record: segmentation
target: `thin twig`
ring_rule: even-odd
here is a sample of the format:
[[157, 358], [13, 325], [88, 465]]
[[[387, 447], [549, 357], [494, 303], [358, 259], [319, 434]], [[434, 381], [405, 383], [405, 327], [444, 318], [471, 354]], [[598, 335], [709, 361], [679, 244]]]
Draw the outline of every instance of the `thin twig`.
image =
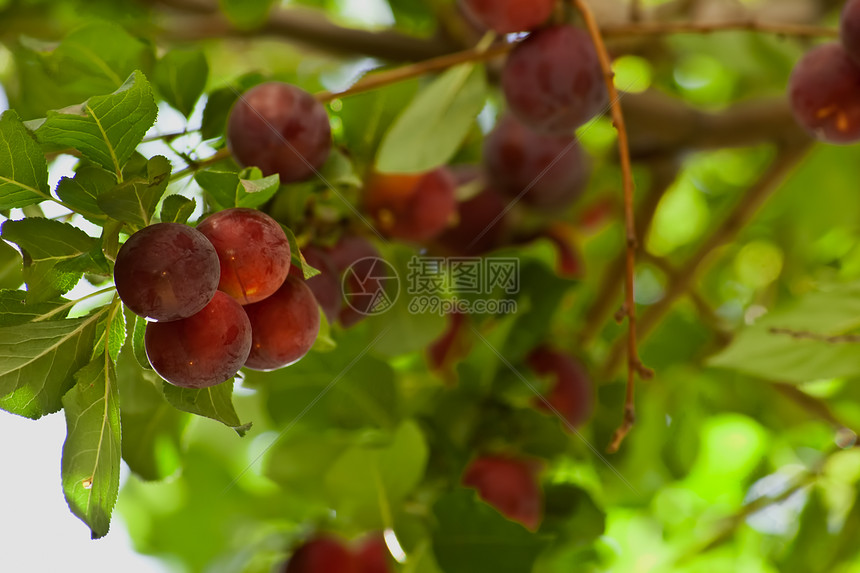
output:
[[794, 402], [810, 414], [828, 423], [836, 430], [850, 429], [837, 418], [827, 403], [812, 396], [802, 391], [793, 385], [789, 384], [775, 382], [770, 384], [771, 388]]
[[860, 335], [826, 335], [805, 331], [799, 331], [786, 328], [773, 327], [768, 330], [770, 334], [781, 335], [786, 335], [792, 338], [800, 340], [810, 340], [828, 343], [829, 344], [855, 344], [860, 343]]
[[611, 59], [591, 8], [582, 0], [571, 0], [582, 17], [598, 56], [610, 102], [610, 111], [614, 126], [617, 132], [619, 159], [622, 174], [626, 235], [625, 312], [628, 322], [627, 354], [628, 360], [627, 388], [623, 422], [613, 436], [607, 450], [610, 454], [618, 451], [622, 442], [635, 423], [635, 377], [646, 372], [638, 355], [634, 293], [634, 280], [637, 243], [634, 194], [635, 189], [627, 130], [621, 105], [619, 93], [615, 85]]
[[502, 43], [485, 48], [478, 46], [470, 49], [381, 72], [370, 74], [347, 89], [339, 93], [323, 92], [316, 94], [316, 99], [322, 103], [327, 103], [333, 100], [365, 92], [439, 71], [445, 70], [460, 64], [483, 62], [505, 54], [511, 50], [514, 44]]
[[[741, 201], [724, 221], [675, 274], [663, 298], [647, 309], [638, 325], [637, 333], [640, 339], [647, 337], [679, 298], [687, 292], [712, 253], [723, 245], [731, 241], [738, 234], [783, 181], [788, 174], [804, 156], [811, 142], [806, 140], [785, 144], [774, 161], [752, 188], [745, 192]], [[619, 340], [611, 350], [603, 372], [603, 376], [610, 377], [615, 372], [624, 353], [624, 344]]]
[[[622, 285], [620, 277], [624, 272], [626, 252], [622, 252], [604, 271], [600, 287], [597, 290], [597, 297], [591, 306], [586, 316], [583, 328], [579, 334], [578, 347], [587, 346], [604, 326], [616, 305]], [[651, 176], [651, 185], [639, 205], [637, 214], [636, 227], [640, 242], [647, 236], [658, 206], [662, 198], [677, 178], [680, 168], [678, 159], [674, 157], [659, 157], [649, 161]]]
[[171, 175], [170, 182], [192, 175], [203, 168], [219, 162], [232, 156], [227, 148], [223, 148], [208, 158], [203, 160], [197, 161], [190, 165], [186, 168]]

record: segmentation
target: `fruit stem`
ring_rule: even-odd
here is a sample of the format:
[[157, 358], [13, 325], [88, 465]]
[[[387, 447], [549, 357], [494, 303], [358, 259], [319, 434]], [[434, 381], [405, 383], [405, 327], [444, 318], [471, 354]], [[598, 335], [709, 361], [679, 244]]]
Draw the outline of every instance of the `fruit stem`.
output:
[[644, 370], [638, 354], [634, 292], [634, 277], [635, 271], [637, 242], [634, 202], [635, 182], [633, 177], [628, 135], [622, 109], [620, 103], [620, 96], [614, 82], [614, 75], [610, 57], [594, 14], [584, 0], [570, 0], [582, 17], [594, 45], [604, 76], [605, 84], [609, 95], [611, 116], [618, 135], [619, 159], [622, 173], [626, 237], [625, 280], [625, 302], [624, 307], [628, 322], [627, 353], [628, 364], [627, 385], [623, 422], [616, 431], [607, 450], [610, 454], [616, 452], [635, 423], [635, 385], [637, 373], [641, 374]]
[[172, 182], [183, 178], [192, 175], [203, 168], [230, 157], [230, 151], [226, 148], [225, 148], [218, 151], [207, 159], [197, 161], [186, 168], [171, 175], [170, 180]]

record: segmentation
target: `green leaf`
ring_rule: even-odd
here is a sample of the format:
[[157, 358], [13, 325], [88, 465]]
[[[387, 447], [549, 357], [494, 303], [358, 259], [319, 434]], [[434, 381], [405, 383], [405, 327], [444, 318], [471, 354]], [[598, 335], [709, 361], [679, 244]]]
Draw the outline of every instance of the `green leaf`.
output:
[[0, 290], [11, 289], [15, 289], [22, 285], [24, 281], [23, 272], [23, 261], [20, 253], [14, 248], [4, 241], [0, 241]]
[[20, 325], [29, 322], [53, 319], [58, 320], [63, 319], [72, 305], [64, 300], [45, 302], [41, 302], [37, 304], [27, 304], [27, 291], [1, 290], [0, 295], [0, 327]]
[[209, 170], [198, 172], [195, 176], [195, 181], [206, 191], [210, 194], [222, 209], [237, 207], [256, 208], [268, 202], [279, 189], [279, 178], [277, 174], [263, 178], [259, 168], [250, 168], [238, 173]]
[[149, 225], [159, 201], [163, 195], [169, 183], [171, 168], [170, 162], [164, 156], [156, 156], [147, 161], [145, 173], [131, 177], [121, 184], [98, 197], [98, 205], [106, 213], [115, 219], [141, 227]]
[[7, 209], [32, 205], [50, 198], [47, 165], [43, 152], [33, 137], [23, 125], [15, 111], [9, 110], [0, 115], [0, 209]]
[[204, 53], [200, 50], [187, 50], [175, 49], [169, 51], [157, 62], [153, 77], [153, 82], [167, 103], [187, 117], [193, 112], [196, 103], [204, 91], [209, 71], [208, 64]]
[[244, 436], [251, 427], [251, 423], [241, 424], [232, 402], [233, 379], [209, 388], [195, 389], [178, 387], [165, 382], [163, 386], [164, 395], [168, 402], [178, 409], [183, 411], [213, 419], [234, 429], [240, 436]]
[[46, 119], [38, 125], [34, 133], [41, 144], [65, 148], [70, 147], [78, 150], [88, 159], [119, 176], [123, 166], [129, 159], [147, 131], [155, 122], [157, 110], [151, 87], [142, 73], [136, 70], [119, 89], [110, 95], [92, 97], [83, 104], [57, 111], [49, 112]]
[[425, 172], [445, 164], [454, 156], [468, 134], [477, 116], [484, 107], [487, 95], [487, 87], [483, 67], [472, 64], [465, 64], [447, 70], [420, 92], [396, 120], [381, 143], [377, 160], [377, 169], [382, 172], [399, 173]]
[[274, 0], [219, 0], [219, 4], [222, 10], [227, 16], [233, 24], [240, 28], [253, 28], [260, 25], [265, 21], [272, 6]]
[[33, 262], [56, 261], [73, 258], [91, 251], [97, 244], [97, 240], [89, 236], [82, 230], [70, 224], [44, 218], [30, 217], [19, 220], [7, 220], [0, 228], [0, 232], [4, 239], [18, 244], [28, 255]]
[[57, 81], [64, 89], [86, 94], [104, 94], [117, 90], [134, 71], [148, 66], [152, 58], [152, 48], [143, 42], [133, 37], [121, 27], [107, 22], [95, 22], [74, 30], [65, 37], [50, 56], [48, 66], [55, 75]]
[[196, 208], [196, 201], [180, 195], [169, 195], [164, 199], [161, 209], [161, 222], [171, 222], [185, 224], [193, 213]]
[[104, 216], [98, 203], [98, 197], [104, 193], [114, 188], [116, 184], [116, 176], [98, 166], [92, 165], [78, 167], [73, 178], [64, 177], [60, 180], [56, 190], [57, 196], [67, 205], [85, 217], [97, 223], [104, 221]]
[[325, 475], [344, 451], [354, 443], [352, 435], [344, 432], [331, 430], [323, 431], [295, 428], [276, 443], [267, 457], [265, 471], [265, 475], [276, 482], [288, 491], [300, 496], [311, 496], [320, 500], [327, 500], [326, 483], [319, 477]]
[[438, 524], [433, 534], [433, 548], [438, 563], [445, 573], [473, 573], [477, 571], [492, 571], [496, 573], [521, 573], [530, 571], [545, 543], [521, 525], [506, 518], [492, 507], [478, 499], [476, 494], [469, 490], [460, 490], [442, 497], [432, 508]]
[[324, 478], [335, 510], [340, 514], [346, 514], [357, 520], [367, 529], [391, 526], [392, 513], [415, 488], [423, 478], [429, 454], [429, 450], [422, 432], [414, 421], [406, 421], [397, 429], [390, 444], [380, 446], [356, 446], [343, 453], [328, 470]]
[[[393, 429], [399, 422], [399, 401], [392, 368], [388, 363], [370, 355], [374, 345], [359, 331], [352, 329], [338, 339], [338, 353], [310, 353], [288, 368], [266, 373], [252, 371], [246, 372], [245, 385], [259, 388], [265, 393], [264, 403], [276, 424], [292, 424], [299, 420], [306, 425], [324, 428], [336, 427], [350, 429], [369, 427]], [[312, 402], [315, 407], [306, 410]]]
[[117, 499], [119, 488], [121, 449], [120, 405], [115, 370], [112, 362], [107, 355], [102, 354], [79, 371], [75, 376], [77, 383], [62, 399], [67, 427], [67, 435], [62, 454], [62, 479], [64, 494], [72, 512], [91, 528], [93, 539], [101, 538], [108, 533], [112, 511]]
[[125, 315], [122, 311], [122, 305], [117, 297], [103, 319], [99, 321], [96, 328], [95, 339], [93, 347], [93, 359], [102, 354], [107, 350], [110, 359], [115, 363], [118, 358], [119, 353], [125, 342], [127, 333]]
[[190, 416], [176, 409], [165, 400], [161, 388], [162, 381], [154, 372], [141, 370], [127, 345], [121, 353], [116, 364], [122, 416], [122, 456], [133, 472], [145, 480], [160, 480], [172, 474], [180, 467], [180, 438]]
[[25, 260], [24, 276], [27, 287], [27, 302], [33, 304], [50, 300], [66, 293], [73, 289], [81, 279], [84, 271], [78, 270], [63, 271], [55, 261], [34, 262]]
[[410, 80], [389, 85], [376, 90], [344, 98], [341, 103], [342, 108], [339, 114], [343, 125], [344, 139], [352, 155], [364, 163], [370, 163], [374, 156], [385, 134], [398, 115], [419, 91], [419, 80]]
[[135, 358], [140, 366], [147, 370], [152, 370], [145, 348], [145, 334], [147, 322], [143, 317], [135, 316], [132, 338], [133, 351]]
[[105, 314], [103, 310], [83, 318], [27, 323], [15, 326], [0, 327], [0, 408], [19, 415], [34, 419], [59, 410], [62, 405], [61, 398], [73, 384], [73, 374], [89, 361], [96, 323]]
[[291, 264], [302, 269], [303, 278], [308, 279], [320, 274], [322, 272], [309, 265], [301, 254], [295, 235], [290, 228], [282, 224], [281, 227], [287, 236], [290, 247], [291, 255]]
[[[803, 297], [789, 307], [769, 313], [754, 325], [741, 330], [728, 347], [707, 361], [710, 366], [729, 369], [770, 380], [795, 383], [860, 374], [860, 354], [857, 343], [829, 342], [820, 338], [852, 331], [860, 326], [860, 288], [856, 285], [845, 285], [826, 292], [814, 292]], [[798, 337], [790, 333], [802, 333]]]

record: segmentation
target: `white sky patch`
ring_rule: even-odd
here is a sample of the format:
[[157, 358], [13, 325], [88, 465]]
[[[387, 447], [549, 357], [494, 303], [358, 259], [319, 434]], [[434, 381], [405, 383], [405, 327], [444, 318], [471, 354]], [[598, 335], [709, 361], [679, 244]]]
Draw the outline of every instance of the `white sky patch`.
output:
[[[3, 470], [0, 474], [0, 487], [3, 510], [0, 516], [1, 570], [19, 573], [39, 573], [84, 568], [90, 573], [163, 573], [170, 571], [156, 559], [139, 555], [133, 549], [125, 525], [115, 511], [110, 531], [104, 539], [91, 541], [89, 528], [70, 512], [63, 495], [60, 478], [60, 463], [62, 447], [66, 431], [64, 416], [60, 413], [34, 421], [0, 411], [0, 457], [3, 461]], [[128, 468], [122, 464], [121, 483], [127, 478]]]

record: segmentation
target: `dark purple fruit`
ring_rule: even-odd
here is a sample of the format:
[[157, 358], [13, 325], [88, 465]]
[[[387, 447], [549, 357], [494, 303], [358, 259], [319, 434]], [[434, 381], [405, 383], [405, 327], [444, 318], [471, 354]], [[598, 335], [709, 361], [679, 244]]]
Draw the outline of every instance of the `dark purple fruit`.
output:
[[555, 0], [460, 0], [465, 12], [478, 23], [501, 34], [530, 31], [541, 25], [549, 19], [555, 6]]
[[167, 381], [177, 386], [191, 388], [201, 388], [213, 386], [229, 379], [237, 373], [246, 361], [251, 347], [251, 325], [242, 306], [227, 294], [217, 291], [211, 301], [199, 312], [187, 318], [171, 322], [147, 323], [145, 335], [145, 346], [147, 355], [154, 370]]
[[117, 291], [124, 304], [137, 315], [157, 321], [173, 321], [191, 316], [203, 309], [212, 299], [217, 289], [220, 275], [218, 259], [215, 249], [205, 236], [193, 228], [178, 223], [159, 223], [147, 227], [133, 234], [120, 249], [115, 263], [114, 276]]
[[511, 115], [502, 118], [494, 129], [487, 137], [484, 146], [484, 162], [491, 186], [511, 199], [517, 199], [537, 209], [552, 211], [565, 208], [574, 202], [584, 191], [590, 175], [587, 157], [574, 136], [542, 134], [533, 131]]
[[227, 128], [227, 144], [237, 163], [243, 166], [258, 166], [265, 175], [279, 174], [282, 184], [309, 179], [325, 163], [332, 146], [329, 118], [324, 107], [310, 94], [293, 85], [275, 82], [270, 82], [251, 88], [237, 101], [229, 114]]
[[860, 141], [860, 68], [851, 59], [840, 43], [829, 43], [817, 47], [805, 55], [796, 65], [791, 76], [789, 86], [789, 99], [794, 116], [800, 125], [823, 141], [834, 144], [848, 144]]
[[581, 29], [570, 26], [554, 26], [535, 32], [515, 48], [509, 56], [503, 72], [502, 85], [510, 110], [532, 129], [552, 133], [570, 134], [576, 129], [601, 113], [608, 101], [603, 75], [595, 49], [588, 33]]

